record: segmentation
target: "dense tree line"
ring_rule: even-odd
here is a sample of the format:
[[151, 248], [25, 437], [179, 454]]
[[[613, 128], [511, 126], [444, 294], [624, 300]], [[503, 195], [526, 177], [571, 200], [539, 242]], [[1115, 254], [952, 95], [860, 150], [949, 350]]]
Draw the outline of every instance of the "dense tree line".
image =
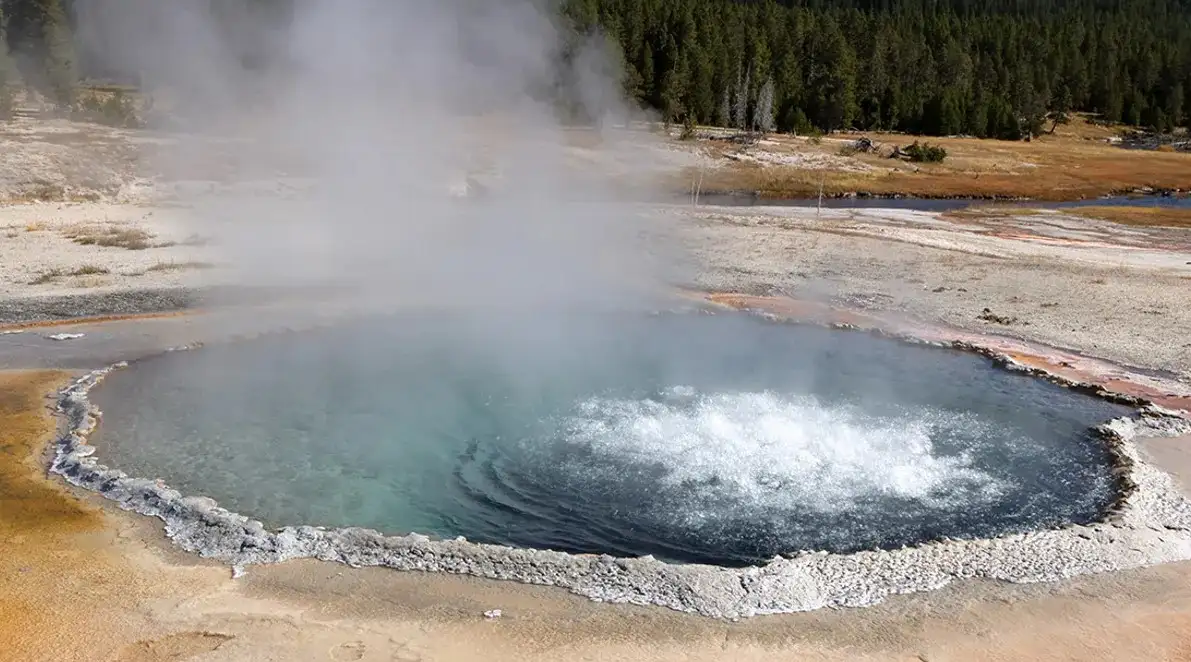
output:
[[[1091, 111], [1109, 120], [1166, 131], [1191, 123], [1191, 0], [552, 0], [561, 3], [560, 18], [577, 46], [598, 36], [619, 59], [625, 93], [671, 121], [802, 132], [848, 128], [893, 130], [934, 135], [958, 134], [1014, 139], [1044, 131], [1050, 121], [1070, 111]], [[0, 78], [14, 73], [58, 103], [72, 103], [76, 77], [89, 63], [77, 61], [71, 37], [73, 0], [0, 0], [1, 23], [11, 59], [0, 62]], [[231, 30], [241, 31], [262, 19], [283, 20], [294, 0], [194, 0], [207, 3], [213, 15]]]
[[778, 130], [888, 129], [932, 135], [961, 134], [1014, 139], [1047, 129], [1050, 120], [1072, 110], [1094, 112], [1108, 120], [1165, 130], [1187, 125], [1191, 115], [1191, 3], [1186, 0], [808, 0], [800, 2], [709, 0], [565, 0], [563, 12], [573, 31], [604, 33], [622, 58], [626, 93], [672, 120]]

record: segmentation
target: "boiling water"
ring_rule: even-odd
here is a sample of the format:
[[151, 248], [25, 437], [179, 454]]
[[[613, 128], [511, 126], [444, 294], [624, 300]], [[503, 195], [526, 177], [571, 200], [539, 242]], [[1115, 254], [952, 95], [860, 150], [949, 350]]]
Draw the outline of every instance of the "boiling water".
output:
[[742, 315], [637, 315], [575, 314], [513, 318], [424, 313], [163, 355], [116, 373], [94, 395], [105, 416], [97, 442], [104, 461], [136, 475], [159, 477], [185, 493], [209, 495], [226, 507], [274, 525], [364, 526], [390, 533], [416, 532], [519, 546], [725, 564], [752, 563], [805, 548], [840, 552], [911, 544], [940, 537], [980, 537], [1099, 518], [1116, 494], [1108, 454], [1087, 428], [1127, 410], [1029, 377], [1000, 370], [983, 357], [844, 332], [769, 322]]

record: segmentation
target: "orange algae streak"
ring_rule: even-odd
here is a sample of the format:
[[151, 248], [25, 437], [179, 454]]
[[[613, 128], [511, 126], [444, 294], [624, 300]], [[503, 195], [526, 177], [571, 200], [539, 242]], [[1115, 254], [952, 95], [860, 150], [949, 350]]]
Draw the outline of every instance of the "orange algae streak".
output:
[[63, 573], [77, 554], [69, 549], [69, 538], [79, 533], [98, 529], [102, 520], [99, 511], [86, 506], [48, 478], [38, 461], [45, 446], [52, 438], [56, 426], [51, 411], [52, 401], [46, 396], [67, 382], [69, 374], [57, 371], [31, 371], [27, 372], [0, 372], [0, 550], [0, 656], [0, 660], [33, 660], [50, 653], [52, 647], [56, 620], [65, 616], [58, 610], [63, 602], [71, 599], [65, 592], [84, 588], [74, 585]]

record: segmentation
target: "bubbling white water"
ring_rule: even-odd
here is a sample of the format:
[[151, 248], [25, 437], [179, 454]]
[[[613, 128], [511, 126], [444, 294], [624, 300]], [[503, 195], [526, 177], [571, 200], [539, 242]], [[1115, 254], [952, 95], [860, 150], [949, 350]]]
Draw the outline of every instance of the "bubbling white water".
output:
[[872, 499], [907, 499], [929, 508], [991, 502], [1001, 494], [1003, 484], [975, 466], [969, 450], [941, 452], [932, 438], [962, 429], [967, 439], [980, 438], [981, 421], [969, 414], [924, 410], [883, 417], [870, 415], [848, 405], [824, 405], [813, 396], [754, 392], [701, 394], [688, 387], [670, 388], [661, 398], [636, 400], [593, 398], [582, 402], [566, 422], [569, 442], [583, 445], [598, 456], [660, 467], [663, 486], [693, 488], [707, 496], [729, 497], [738, 507], [811, 510], [826, 514], [851, 510]]

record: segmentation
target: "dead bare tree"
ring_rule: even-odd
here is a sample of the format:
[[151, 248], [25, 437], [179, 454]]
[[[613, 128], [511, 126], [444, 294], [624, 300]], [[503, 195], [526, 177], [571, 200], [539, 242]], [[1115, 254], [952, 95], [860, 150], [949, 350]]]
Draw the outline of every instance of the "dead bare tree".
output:
[[772, 77], [769, 77], [761, 88], [754, 114], [754, 124], [758, 131], [763, 134], [769, 133], [774, 130], [774, 86]]
[[741, 80], [738, 69], [738, 77], [735, 102], [733, 110], [733, 120], [736, 128], [742, 131], [747, 131], [748, 126], [747, 121], [748, 98], [749, 96], [748, 91], [750, 86], [751, 70], [747, 71], [744, 75], [743, 80]]

